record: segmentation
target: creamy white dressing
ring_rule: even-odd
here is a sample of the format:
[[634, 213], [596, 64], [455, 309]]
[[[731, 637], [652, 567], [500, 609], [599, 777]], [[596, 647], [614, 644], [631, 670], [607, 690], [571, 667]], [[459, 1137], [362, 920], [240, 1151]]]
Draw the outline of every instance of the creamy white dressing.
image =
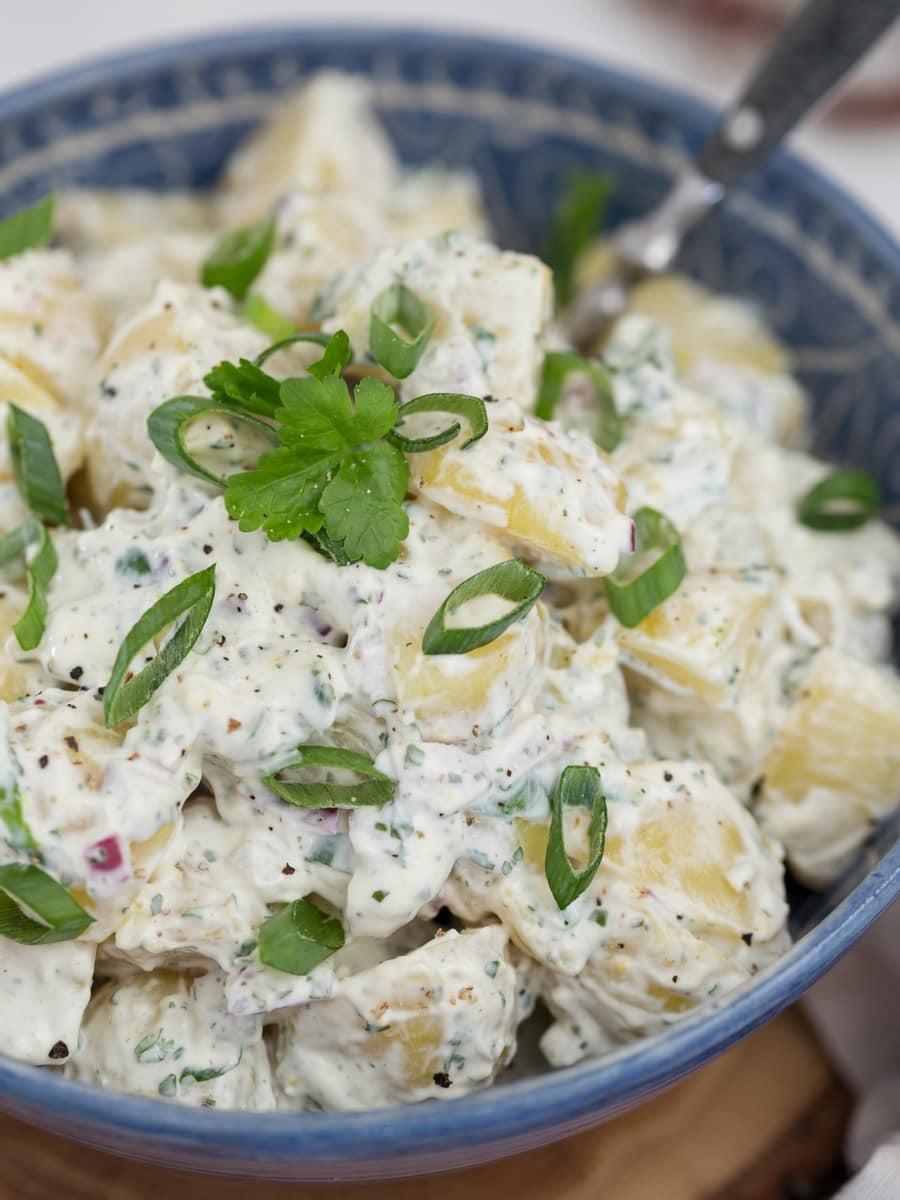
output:
[[[41, 645], [25, 657], [9, 632], [25, 598], [22, 563], [10, 564], [0, 606], [5, 647], [0, 680], [0, 862], [34, 861], [72, 892], [94, 919], [78, 940], [36, 949], [0, 939], [0, 1049], [106, 1087], [203, 1107], [352, 1109], [454, 1097], [491, 1083], [514, 1055], [518, 1028], [542, 998], [554, 1019], [541, 1044], [550, 1063], [563, 1065], [657, 1030], [748, 979], [787, 947], [782, 859], [823, 883], [900, 796], [865, 767], [900, 742], [900, 689], [882, 665], [900, 569], [897, 537], [876, 522], [851, 535], [819, 535], [797, 525], [794, 504], [826, 468], [778, 444], [801, 431], [804, 402], [780, 351], [743, 307], [688, 288], [688, 310], [625, 318], [605, 352], [625, 437], [609, 456], [592, 442], [590, 397], [576, 379], [549, 424], [532, 417], [545, 350], [566, 348], [565, 329], [551, 325], [551, 274], [536, 258], [493, 247], [471, 177], [436, 171], [403, 172], [375, 121], [361, 83], [326, 73], [293, 99], [238, 153], [213, 197], [75, 194], [63, 201], [61, 234], [72, 250], [23, 254], [0, 269], [0, 372], [17, 402], [45, 421], [67, 479], [84, 465], [93, 515], [52, 534], [59, 561]], [[295, 321], [348, 330], [358, 360], [366, 361], [371, 303], [386, 286], [403, 281], [437, 316], [433, 334], [399, 396], [458, 391], [484, 398], [490, 429], [476, 444], [410, 456], [409, 535], [390, 567], [338, 566], [305, 543], [241, 532], [214, 489], [164, 463], [145, 433], [148, 413], [174, 394], [208, 395], [203, 378], [219, 361], [255, 357], [268, 343], [227, 294], [196, 282], [197, 265], [217, 233], [270, 212], [278, 219], [276, 246], [254, 289]], [[140, 616], [178, 582], [214, 565], [216, 598], [194, 648], [129, 722], [106, 730], [102, 695], [122, 640]], [[422, 634], [451, 590], [473, 574], [518, 555], [551, 580], [531, 612], [486, 646], [465, 655], [425, 655]], [[597, 767], [609, 813], [605, 858], [587, 889], [559, 910], [544, 872], [551, 798], [567, 765]], [[680, 589], [635, 629], [623, 629], [609, 612], [602, 580], [632, 548], [632, 513], [643, 504], [663, 510], [681, 531], [689, 572]], [[396, 787], [381, 806], [310, 810], [290, 804], [264, 783], [308, 744], [367, 755]], [[262, 962], [259, 929], [284, 903], [306, 898], [341, 921], [345, 946], [301, 976]], [[230, 471], [253, 461], [248, 442], [198, 421], [190, 443]], [[874, 671], [851, 747], [834, 720], [860, 671]], [[586, 861], [589, 812], [566, 809], [564, 842], [577, 867]], [[9, 529], [26, 515], [0, 446], [0, 510]], [[307, 346], [269, 360], [275, 376], [301, 375], [318, 352]], [[449, 625], [494, 620], [504, 604], [490, 597], [459, 611]], [[833, 756], [829, 787], [811, 777], [823, 747]], [[136, 671], [160, 651], [151, 643], [130, 667]]]

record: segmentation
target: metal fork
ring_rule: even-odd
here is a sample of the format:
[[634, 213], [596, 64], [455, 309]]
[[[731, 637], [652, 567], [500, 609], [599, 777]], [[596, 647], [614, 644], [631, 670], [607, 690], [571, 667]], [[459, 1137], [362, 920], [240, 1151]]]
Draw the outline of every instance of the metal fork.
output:
[[589, 349], [627, 306], [629, 293], [637, 281], [670, 268], [687, 233], [718, 203], [738, 180], [761, 163], [810, 110], [815, 107], [900, 15], [900, 0], [809, 0], [797, 16], [787, 25], [737, 101], [725, 113], [713, 135], [677, 179], [664, 200], [647, 215], [619, 226], [611, 241], [616, 257], [608, 274], [581, 293], [563, 315], [565, 325], [576, 347]]

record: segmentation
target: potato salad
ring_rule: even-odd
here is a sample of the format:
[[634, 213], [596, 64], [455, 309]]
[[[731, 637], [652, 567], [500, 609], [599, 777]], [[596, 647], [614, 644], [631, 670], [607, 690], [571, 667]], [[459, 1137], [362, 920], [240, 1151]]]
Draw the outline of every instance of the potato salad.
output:
[[0, 626], [0, 1051], [86, 1083], [182, 1105], [253, 1110], [351, 1110], [456, 1097], [492, 1084], [513, 1059], [522, 1022], [537, 1021], [544, 1057], [560, 1067], [654, 1034], [748, 981], [788, 948], [785, 869], [812, 888], [834, 880], [900, 798], [900, 685], [889, 663], [900, 541], [877, 517], [878, 485], [863, 472], [833, 469], [803, 452], [807, 406], [786, 354], [751, 308], [674, 276], [646, 282], [602, 346], [578, 352], [566, 336], [565, 301], [603, 268], [603, 242], [586, 242], [571, 211], [602, 203], [604, 180], [572, 180], [542, 258], [496, 247], [472, 175], [399, 165], [360, 79], [324, 72], [283, 103], [234, 155], [211, 194], [75, 191], [44, 199], [0, 224]]

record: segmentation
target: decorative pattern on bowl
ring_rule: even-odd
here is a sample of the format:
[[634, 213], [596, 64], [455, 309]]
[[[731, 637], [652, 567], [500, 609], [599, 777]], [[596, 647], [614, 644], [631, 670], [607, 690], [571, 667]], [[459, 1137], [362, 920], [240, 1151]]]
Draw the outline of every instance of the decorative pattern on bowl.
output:
[[[607, 169], [617, 178], [613, 221], [650, 206], [711, 124], [711, 113], [693, 102], [604, 68], [526, 47], [439, 34], [381, 29], [339, 30], [313, 26], [242, 33], [167, 46], [64, 72], [0, 98], [0, 215], [65, 184], [166, 187], [207, 186], [234, 145], [265, 111], [273, 96], [324, 65], [372, 75], [380, 112], [404, 160], [471, 166], [481, 178], [492, 219], [504, 245], [527, 248], [537, 245], [562, 177], [572, 168]], [[793, 898], [793, 928], [800, 939], [788, 955], [740, 991], [639, 1044], [566, 1070], [519, 1076], [477, 1096], [436, 1104], [359, 1114], [247, 1114], [188, 1110], [89, 1088], [0, 1057], [0, 1110], [115, 1152], [182, 1168], [294, 1180], [372, 1179], [449, 1169], [527, 1149], [599, 1122], [672, 1083], [758, 1026], [799, 995], [845, 951], [900, 892], [900, 852], [896, 822], [884, 828], [855, 870], [824, 896], [798, 891]], [[713, 287], [754, 299], [793, 351], [801, 378], [816, 400], [816, 448], [832, 457], [862, 465], [880, 476], [892, 515], [900, 515], [900, 250], [856, 205], [805, 166], [781, 154], [724, 205], [686, 244], [681, 266]]]

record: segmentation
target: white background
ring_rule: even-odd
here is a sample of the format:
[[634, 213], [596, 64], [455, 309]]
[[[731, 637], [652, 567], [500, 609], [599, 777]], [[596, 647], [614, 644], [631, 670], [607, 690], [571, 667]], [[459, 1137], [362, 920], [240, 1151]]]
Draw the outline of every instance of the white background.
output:
[[[7, 0], [0, 50], [0, 88], [6, 88], [35, 75], [111, 49], [220, 28], [309, 19], [334, 22], [389, 21], [478, 30], [555, 46], [638, 70], [714, 100], [724, 101], [735, 89], [753, 54], [746, 45], [728, 46], [680, 22], [659, 18], [664, 5], [638, 0], [380, 0], [267, 0], [92, 0]], [[848, 126], [818, 119], [798, 135], [796, 144], [820, 166], [835, 176], [900, 235], [900, 122]]]

